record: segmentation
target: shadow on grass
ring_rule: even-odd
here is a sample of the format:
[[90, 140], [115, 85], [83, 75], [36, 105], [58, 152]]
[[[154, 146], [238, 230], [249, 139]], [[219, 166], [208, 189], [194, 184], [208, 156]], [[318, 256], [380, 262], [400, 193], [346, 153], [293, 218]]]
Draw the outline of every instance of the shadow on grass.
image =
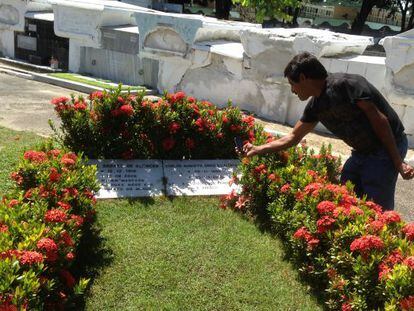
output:
[[91, 227], [86, 227], [79, 244], [76, 261], [74, 263], [72, 271], [77, 280], [81, 277], [90, 279], [88, 287], [83, 295], [74, 296], [65, 306], [65, 310], [84, 310], [89, 288], [91, 287], [95, 279], [105, 267], [110, 266], [113, 261], [113, 252], [106, 244], [106, 239], [102, 238], [101, 234], [101, 229], [95, 220]]
[[[298, 273], [298, 280], [308, 288], [309, 292], [323, 309], [327, 310], [325, 290], [327, 288], [328, 284], [319, 278], [318, 279], [309, 277], [309, 275], [301, 271], [304, 263], [296, 258], [285, 236], [285, 232], [279, 232], [275, 230], [269, 211], [264, 208], [256, 208], [252, 214], [241, 214], [241, 216], [249, 221], [252, 221], [261, 233], [269, 234], [281, 242], [284, 255], [282, 259], [290, 264]], [[267, 204], [257, 206], [267, 206]]]
[[137, 203], [138, 203], [144, 206], [144, 207], [148, 207], [155, 204], [155, 202], [154, 198], [150, 197], [139, 197], [135, 198], [128, 198], [127, 201], [129, 205], [134, 205]]

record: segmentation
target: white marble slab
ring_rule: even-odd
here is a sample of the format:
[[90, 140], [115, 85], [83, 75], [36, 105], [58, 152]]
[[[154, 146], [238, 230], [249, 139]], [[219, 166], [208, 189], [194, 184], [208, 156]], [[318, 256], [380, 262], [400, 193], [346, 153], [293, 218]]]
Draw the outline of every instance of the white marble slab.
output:
[[158, 160], [91, 160], [89, 164], [96, 164], [98, 169], [97, 172], [97, 177], [101, 184], [101, 188], [96, 197], [100, 199], [114, 198], [137, 197], [141, 197], [158, 196], [163, 194], [163, 175], [162, 162]]
[[168, 160], [164, 162], [164, 173], [167, 179], [167, 195], [175, 196], [186, 195], [190, 196], [201, 195], [221, 195], [228, 194], [231, 190], [229, 183], [233, 173], [239, 164], [239, 160], [186, 160], [180, 161]]

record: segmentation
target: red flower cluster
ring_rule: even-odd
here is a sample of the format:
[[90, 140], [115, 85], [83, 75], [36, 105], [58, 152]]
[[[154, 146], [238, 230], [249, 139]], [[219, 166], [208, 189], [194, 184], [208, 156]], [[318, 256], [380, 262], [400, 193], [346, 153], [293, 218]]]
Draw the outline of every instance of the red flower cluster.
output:
[[379, 271], [379, 280], [383, 280], [386, 278], [388, 274], [394, 266], [395, 265], [400, 263], [403, 261], [403, 257], [401, 251], [397, 249], [390, 253], [387, 258], [386, 258], [380, 263], [378, 267]]
[[194, 139], [190, 138], [187, 138], [185, 142], [185, 145], [187, 149], [191, 149], [190, 150], [195, 148], [195, 143]]
[[31, 151], [26, 151], [24, 154], [24, 158], [32, 162], [37, 163], [42, 163], [46, 161], [47, 159], [47, 154], [41, 151], [37, 151], [29, 150]]
[[77, 155], [74, 153], [66, 153], [68, 154], [64, 154], [61, 159], [61, 164], [63, 164], [65, 166], [71, 166], [75, 165], [75, 164], [77, 160]]
[[90, 100], [101, 99], [105, 96], [104, 95], [101, 91], [96, 91], [92, 93], [89, 96], [89, 98]]
[[65, 270], [61, 270], [60, 272], [60, 276], [63, 283], [69, 288], [73, 288], [76, 283], [76, 281], [75, 279], [69, 271]]
[[330, 201], [321, 201], [317, 206], [317, 210], [320, 215], [323, 215], [332, 214], [336, 208], [337, 207], [336, 204]]
[[312, 235], [307, 228], [303, 226], [296, 231], [293, 236], [294, 238], [299, 240], [303, 240], [307, 242], [309, 248], [312, 249], [318, 245], [320, 241], [316, 238], [312, 236]]
[[50, 167], [50, 171], [49, 178], [50, 182], [58, 182], [60, 180], [61, 174], [59, 174], [56, 168], [52, 167], [51, 169]]
[[67, 231], [63, 231], [61, 234], [62, 241], [63, 241], [66, 246], [74, 246], [74, 242], [72, 238]]
[[283, 185], [280, 190], [282, 193], [286, 193], [290, 191], [291, 187], [290, 184], [286, 183], [288, 184]]
[[412, 270], [414, 270], [414, 256], [409, 256], [411, 257], [407, 257], [405, 260], [404, 258], [403, 264], [405, 264], [407, 266]]
[[119, 109], [121, 115], [132, 116], [134, 114], [134, 110], [132, 106], [128, 104], [124, 105], [122, 105]]
[[257, 175], [267, 174], [267, 166], [265, 164], [261, 164], [257, 166], [254, 169], [254, 173]]
[[165, 151], [169, 151], [173, 149], [176, 143], [175, 139], [171, 137], [167, 137], [169, 138], [165, 138], [162, 142], [162, 146]]
[[169, 129], [169, 133], [171, 134], [175, 134], [179, 131], [181, 127], [179, 123], [175, 122], [174, 122], [170, 124]]
[[320, 190], [323, 189], [323, 184], [319, 183], [313, 183], [309, 184], [305, 187], [304, 192], [308, 195], [310, 195], [315, 197], [319, 195]]
[[3, 233], [8, 232], [8, 228], [9, 229], [7, 225], [3, 224], [0, 223], [0, 233]]
[[380, 220], [372, 220], [368, 225], [368, 230], [372, 233], [376, 234], [378, 233], [384, 228], [385, 224]]
[[409, 296], [401, 300], [399, 304], [400, 308], [404, 311], [410, 311], [414, 310], [414, 296], [412, 295], [413, 296]]
[[368, 253], [370, 250], [374, 250], [374, 249], [378, 250], [383, 249], [384, 245], [384, 244], [380, 237], [372, 235], [366, 235], [356, 239], [352, 242], [350, 246], [350, 250], [353, 252], [357, 252], [358, 251], [364, 254]]
[[380, 220], [386, 224], [395, 223], [397, 223], [401, 221], [401, 217], [400, 216], [397, 212], [393, 211], [386, 211], [380, 215]]
[[411, 241], [414, 241], [414, 223], [410, 223], [406, 225], [405, 225], [403, 229], [402, 230], [404, 234], [405, 234], [407, 239]]
[[60, 209], [51, 209], [46, 212], [44, 218], [45, 222], [49, 222], [60, 223], [65, 222], [67, 219], [67, 215], [65, 211]]
[[320, 234], [322, 234], [331, 229], [336, 220], [332, 218], [329, 216], [322, 216], [317, 222], [317, 232]]
[[57, 260], [58, 256], [58, 247], [57, 245], [52, 239], [48, 238], [43, 238], [37, 242], [37, 245], [38, 249], [43, 250], [46, 254], [46, 258], [49, 262], [53, 262]]
[[87, 109], [87, 106], [85, 102], [77, 100], [77, 101], [74, 102], [74, 106], [73, 106], [75, 110], [79, 111], [83, 111]]
[[22, 252], [19, 259], [20, 264], [25, 265], [31, 265], [44, 262], [43, 261], [43, 257], [41, 253], [34, 251], [22, 251]]

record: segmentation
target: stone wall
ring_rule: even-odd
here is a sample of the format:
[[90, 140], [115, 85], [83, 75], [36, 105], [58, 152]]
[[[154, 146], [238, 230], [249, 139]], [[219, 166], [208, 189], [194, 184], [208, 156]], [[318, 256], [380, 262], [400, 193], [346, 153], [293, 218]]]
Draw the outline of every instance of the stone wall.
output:
[[[230, 99], [235, 105], [265, 118], [292, 125], [299, 119], [305, 106], [295, 95], [291, 94], [290, 87], [283, 75], [284, 66], [297, 53], [308, 51], [317, 56], [330, 72], [344, 72], [361, 74], [377, 87], [390, 102], [403, 121], [409, 138], [410, 146], [414, 146], [414, 30], [382, 40], [387, 57], [373, 57], [361, 56], [366, 47], [374, 42], [370, 37], [354, 36], [307, 28], [287, 29], [278, 28], [262, 29], [260, 25], [226, 21], [194, 15], [177, 14], [160, 12], [115, 1], [78, 0], [43, 0], [3, 0], [0, 5], [0, 50], [5, 55], [14, 56], [14, 31], [21, 31], [25, 14], [30, 8], [37, 9], [36, 2], [53, 7], [56, 35], [69, 38], [69, 70], [75, 72], [89, 71], [104, 78], [134, 82], [142, 81], [161, 92], [183, 90], [197, 98], [209, 100], [223, 107]], [[139, 43], [137, 53], [120, 54], [105, 48], [102, 29], [111, 26], [122, 26], [135, 27]], [[98, 67], [90, 67], [94, 59]], [[320, 125], [319, 130], [326, 130]]]

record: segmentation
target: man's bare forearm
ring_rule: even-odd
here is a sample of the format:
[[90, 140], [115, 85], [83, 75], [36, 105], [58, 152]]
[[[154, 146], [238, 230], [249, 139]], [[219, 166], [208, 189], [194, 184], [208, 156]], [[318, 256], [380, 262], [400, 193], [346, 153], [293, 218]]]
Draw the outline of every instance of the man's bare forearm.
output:
[[385, 116], [373, 124], [373, 128], [378, 137], [387, 151], [395, 167], [398, 169], [403, 161], [400, 156], [392, 130], [388, 120]]
[[288, 135], [282, 137], [274, 141], [258, 146], [256, 146], [257, 152], [257, 154], [261, 154], [272, 153], [280, 151], [291, 147], [298, 144], [299, 142], [292, 134], [288, 134]]

